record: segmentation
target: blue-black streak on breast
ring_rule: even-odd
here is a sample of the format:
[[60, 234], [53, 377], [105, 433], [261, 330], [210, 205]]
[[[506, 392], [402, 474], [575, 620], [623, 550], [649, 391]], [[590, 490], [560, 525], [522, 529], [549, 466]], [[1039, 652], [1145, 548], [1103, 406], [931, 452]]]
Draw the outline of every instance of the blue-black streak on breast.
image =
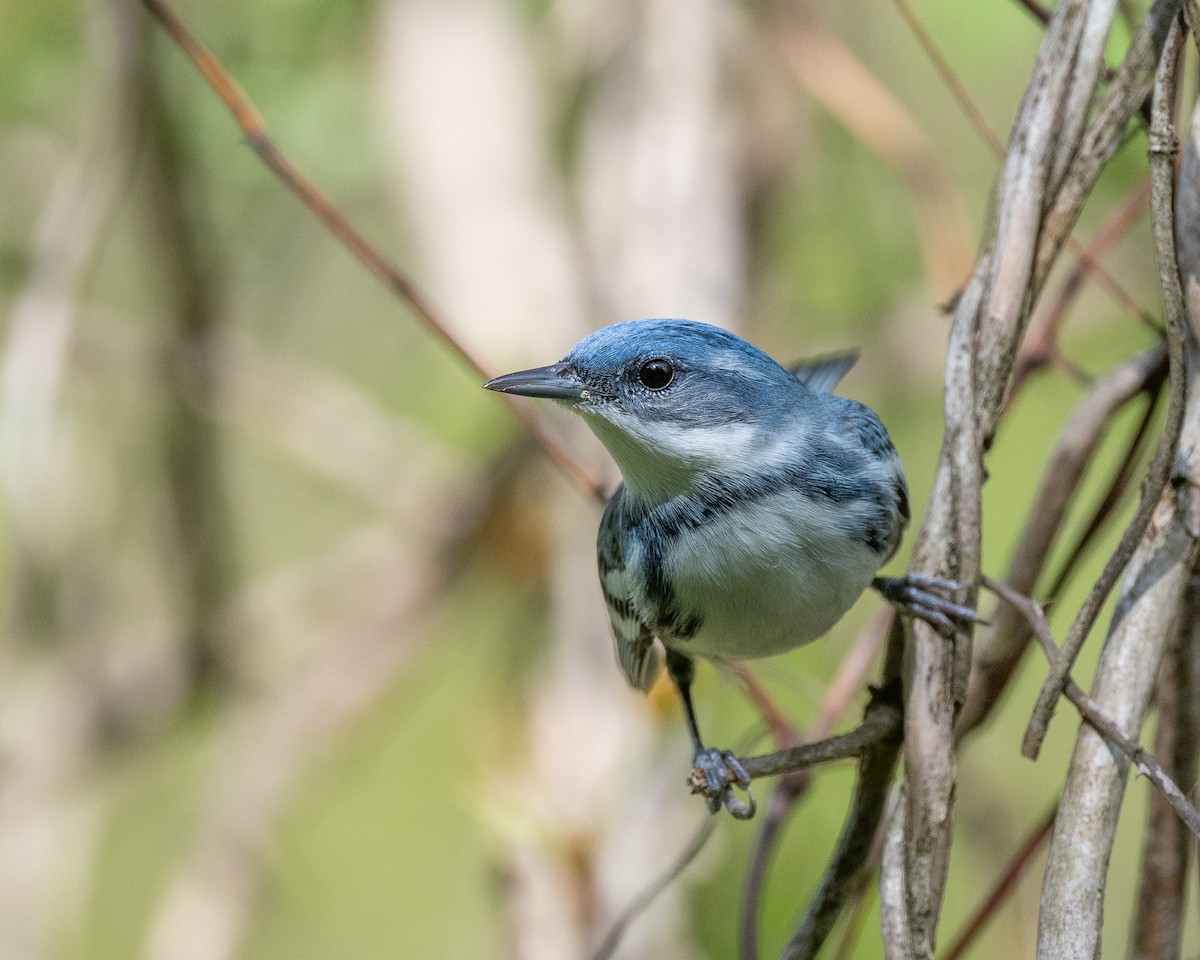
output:
[[598, 543], [598, 562], [602, 587], [606, 602], [626, 619], [649, 619], [648, 627], [657, 636], [685, 641], [694, 637], [703, 624], [703, 619], [694, 612], [681, 611], [665, 569], [664, 554], [666, 543], [653, 529], [645, 529], [640, 539], [641, 561], [636, 572], [640, 577], [649, 609], [641, 615], [635, 609], [631, 598], [614, 597], [604, 586], [605, 575], [618, 567], [624, 567], [626, 562], [624, 539], [634, 532], [635, 524], [631, 523], [624, 484], [614, 494], [606, 508], [602, 521]]
[[657, 505], [626, 504], [628, 523], [642, 531], [644, 540], [655, 545], [660, 559], [662, 546], [688, 531], [704, 526], [737, 507], [749, 505], [791, 489], [816, 502], [848, 508], [845, 535], [860, 540], [876, 553], [884, 554], [893, 548], [908, 514], [907, 492], [901, 474], [897, 480], [891, 468], [897, 454], [881, 423], [869, 409], [851, 400], [836, 399], [845, 430], [829, 433], [814, 430], [798, 449], [796, 459], [758, 477], [706, 475], [700, 479], [694, 492]]

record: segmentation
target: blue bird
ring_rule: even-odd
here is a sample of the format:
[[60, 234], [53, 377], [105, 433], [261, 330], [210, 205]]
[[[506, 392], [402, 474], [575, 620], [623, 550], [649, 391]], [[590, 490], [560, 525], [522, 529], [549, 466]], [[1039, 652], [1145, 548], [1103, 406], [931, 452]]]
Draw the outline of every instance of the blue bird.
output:
[[598, 535], [599, 573], [621, 667], [631, 685], [645, 692], [665, 662], [681, 698], [710, 809], [716, 812], [722, 800], [734, 816], [749, 817], [755, 808], [732, 795], [732, 784], [749, 790], [749, 776], [731, 751], [703, 747], [691, 698], [695, 656], [722, 661], [771, 656], [810, 642], [827, 633], [870, 585], [892, 602], [946, 631], [975, 613], [930, 591], [961, 585], [931, 578], [878, 578], [877, 571], [895, 553], [910, 518], [908, 489], [900, 459], [881, 421], [868, 407], [830, 392], [857, 359], [845, 354], [787, 369], [744, 340], [718, 327], [684, 320], [638, 320], [610, 325], [585, 338], [559, 363], [497, 377], [483, 386], [498, 392], [559, 401], [582, 417], [617, 462], [624, 480], [606, 506]]

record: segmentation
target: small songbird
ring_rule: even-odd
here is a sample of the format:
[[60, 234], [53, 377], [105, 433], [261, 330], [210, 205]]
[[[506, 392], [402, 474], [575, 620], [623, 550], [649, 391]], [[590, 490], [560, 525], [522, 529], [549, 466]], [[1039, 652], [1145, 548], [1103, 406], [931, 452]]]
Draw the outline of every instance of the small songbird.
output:
[[929, 577], [877, 578], [878, 569], [895, 553], [910, 517], [908, 490], [900, 459], [879, 417], [863, 404], [831, 393], [857, 357], [849, 353], [807, 363], [790, 371], [741, 338], [714, 326], [682, 320], [643, 320], [613, 324], [585, 338], [559, 363], [497, 377], [484, 385], [492, 391], [560, 401], [583, 418], [616, 461], [624, 479], [605, 509], [598, 536], [599, 573], [621, 667], [631, 685], [645, 692], [660, 672], [660, 642], [669, 674], [679, 691], [711, 810], [724, 803], [736, 816], [751, 816], [754, 808], [732, 796], [731, 785], [749, 788], [749, 776], [732, 752], [703, 747], [691, 698], [695, 656], [722, 661], [771, 656], [808, 643], [827, 633], [870, 585], [908, 612], [949, 630], [954, 620], [974, 620], [974, 612], [930, 591], [961, 586]]

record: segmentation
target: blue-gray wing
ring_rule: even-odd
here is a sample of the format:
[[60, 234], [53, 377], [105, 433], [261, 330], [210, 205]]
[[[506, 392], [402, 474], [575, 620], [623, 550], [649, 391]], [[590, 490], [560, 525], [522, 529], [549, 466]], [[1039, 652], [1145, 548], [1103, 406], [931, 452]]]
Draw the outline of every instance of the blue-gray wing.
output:
[[859, 355], [855, 350], [849, 352], [837, 353], [798, 362], [789, 369], [794, 377], [810, 389], [822, 393], [832, 393], [836, 386], [855, 364]]
[[651, 629], [637, 610], [635, 584], [636, 570], [627, 564], [625, 541], [627, 529], [622, 517], [624, 487], [620, 487], [607, 505], [600, 526], [597, 546], [600, 581], [615, 640], [618, 661], [630, 684], [640, 691], [646, 692], [653, 683], [661, 667], [661, 660]]
[[881, 514], [878, 533], [880, 550], [884, 563], [895, 554], [911, 518], [908, 488], [901, 460], [884, 426], [875, 413], [863, 405], [850, 400], [848, 407], [847, 424], [857, 437], [868, 457], [869, 472], [875, 475], [878, 493], [877, 502]]

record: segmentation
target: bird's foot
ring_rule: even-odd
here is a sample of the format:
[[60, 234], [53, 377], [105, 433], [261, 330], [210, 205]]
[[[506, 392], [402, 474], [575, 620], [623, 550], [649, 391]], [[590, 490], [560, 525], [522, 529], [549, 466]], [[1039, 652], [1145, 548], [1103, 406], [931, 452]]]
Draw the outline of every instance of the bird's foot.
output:
[[947, 600], [934, 591], [951, 592], [964, 589], [970, 585], [942, 578], [910, 573], [900, 578], [879, 577], [874, 580], [872, 586], [887, 600], [903, 612], [927, 622], [942, 634], [952, 637], [957, 627], [975, 623], [987, 623], [972, 608]]
[[[711, 813], [716, 813], [723, 804], [735, 819], [747, 820], [755, 815], [756, 803], [750, 784], [752, 779], [732, 751], [713, 748], [700, 748], [694, 755], [694, 766], [688, 781], [692, 792], [704, 795]], [[746, 800], [743, 800], [734, 793], [734, 785], [746, 792]]]

